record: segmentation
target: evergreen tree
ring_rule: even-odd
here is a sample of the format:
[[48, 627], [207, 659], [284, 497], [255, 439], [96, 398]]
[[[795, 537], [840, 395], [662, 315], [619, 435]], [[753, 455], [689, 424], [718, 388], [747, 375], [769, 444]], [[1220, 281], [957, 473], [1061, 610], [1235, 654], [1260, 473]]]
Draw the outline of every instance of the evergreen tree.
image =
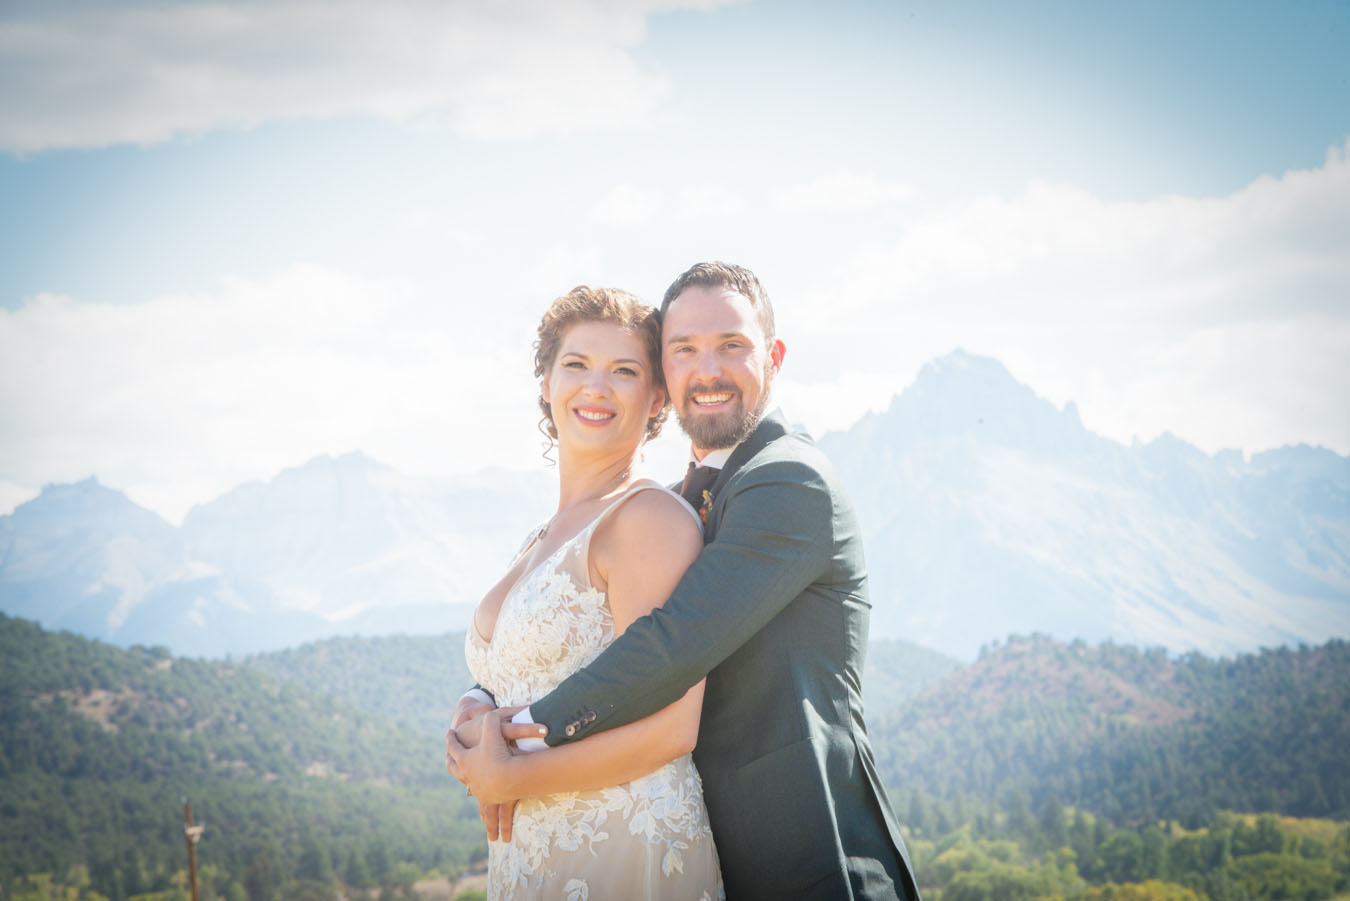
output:
[[361, 889], [370, 888], [375, 884], [369, 867], [364, 856], [359, 848], [352, 851], [348, 857], [347, 864], [344, 871], [344, 880], [347, 886]]
[[1042, 807], [1040, 818], [1040, 829], [1044, 836], [1047, 847], [1052, 850], [1058, 849], [1069, 844], [1065, 812], [1057, 797], [1052, 793], [1047, 798]]

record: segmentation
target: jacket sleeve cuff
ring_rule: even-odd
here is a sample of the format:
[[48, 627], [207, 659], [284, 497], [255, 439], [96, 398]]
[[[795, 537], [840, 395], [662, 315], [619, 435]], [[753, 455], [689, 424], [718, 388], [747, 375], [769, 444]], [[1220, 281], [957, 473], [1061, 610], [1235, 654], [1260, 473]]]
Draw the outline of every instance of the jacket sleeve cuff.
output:
[[471, 698], [485, 704], [495, 707], [495, 700], [488, 692], [481, 688], [472, 688], [464, 693], [460, 698]]

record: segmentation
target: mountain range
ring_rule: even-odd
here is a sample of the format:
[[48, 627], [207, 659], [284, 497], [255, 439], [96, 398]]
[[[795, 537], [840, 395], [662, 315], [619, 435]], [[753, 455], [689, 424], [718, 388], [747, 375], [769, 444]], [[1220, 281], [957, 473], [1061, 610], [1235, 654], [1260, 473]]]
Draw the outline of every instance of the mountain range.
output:
[[1267, 646], [1312, 643], [1350, 634], [1350, 459], [1321, 448], [1290, 446], [1246, 457], [1235, 449], [1210, 456], [1172, 435], [1127, 446], [1087, 431], [1072, 402], [1059, 409], [1013, 378], [1000, 362], [958, 351], [925, 365], [914, 383], [882, 413], [870, 414], [845, 432], [826, 435], [820, 445], [841, 471], [858, 511], [866, 541], [873, 605], [872, 634], [896, 635], [968, 659], [988, 640], [1036, 630], [1055, 636], [1227, 654]]
[[[1246, 457], [1237, 450], [1208, 455], [1172, 435], [1126, 446], [1085, 429], [1072, 403], [1059, 409], [1019, 382], [997, 361], [957, 351], [929, 363], [889, 408], [819, 441], [849, 487], [864, 531], [873, 601], [872, 637], [905, 638], [963, 659], [1013, 632], [1221, 653], [1325, 640], [1350, 634], [1350, 459], [1321, 448], [1290, 446]], [[0, 611], [119, 644], [165, 645], [177, 653], [211, 656], [259, 652], [338, 634], [434, 634], [464, 628], [471, 608], [531, 527], [546, 518], [556, 491], [553, 473], [492, 470], [450, 479], [414, 478], [355, 453], [317, 459], [197, 506], [178, 528], [94, 480], [48, 487], [0, 521]]]

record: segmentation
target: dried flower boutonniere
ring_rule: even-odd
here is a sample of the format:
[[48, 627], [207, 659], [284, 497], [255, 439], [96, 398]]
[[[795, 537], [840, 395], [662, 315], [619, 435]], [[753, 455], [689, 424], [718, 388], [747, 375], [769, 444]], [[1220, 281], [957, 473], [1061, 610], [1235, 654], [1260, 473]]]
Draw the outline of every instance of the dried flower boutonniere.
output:
[[702, 501], [698, 511], [699, 518], [703, 525], [707, 525], [709, 513], [713, 502], [713, 498], [712, 493], [706, 489], [702, 493]]

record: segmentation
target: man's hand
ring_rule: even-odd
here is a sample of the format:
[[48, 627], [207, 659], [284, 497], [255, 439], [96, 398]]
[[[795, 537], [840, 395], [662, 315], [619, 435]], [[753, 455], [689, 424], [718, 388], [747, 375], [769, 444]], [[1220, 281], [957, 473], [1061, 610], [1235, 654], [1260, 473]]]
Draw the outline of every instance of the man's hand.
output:
[[[514, 743], [521, 738], [538, 738], [547, 733], [539, 731], [546, 728], [536, 724], [527, 723], [519, 724], [510, 722], [510, 718], [524, 708], [519, 706], [500, 708], [499, 725], [498, 730], [503, 740], [514, 748]], [[484, 725], [486, 721], [485, 715], [477, 715], [454, 728], [447, 735], [447, 766], [456, 778], [460, 778], [453, 766], [455, 761], [449, 752], [450, 747], [449, 740], [452, 732], [460, 745], [466, 749], [475, 747], [482, 741]], [[483, 713], [493, 709], [487, 707]]]

